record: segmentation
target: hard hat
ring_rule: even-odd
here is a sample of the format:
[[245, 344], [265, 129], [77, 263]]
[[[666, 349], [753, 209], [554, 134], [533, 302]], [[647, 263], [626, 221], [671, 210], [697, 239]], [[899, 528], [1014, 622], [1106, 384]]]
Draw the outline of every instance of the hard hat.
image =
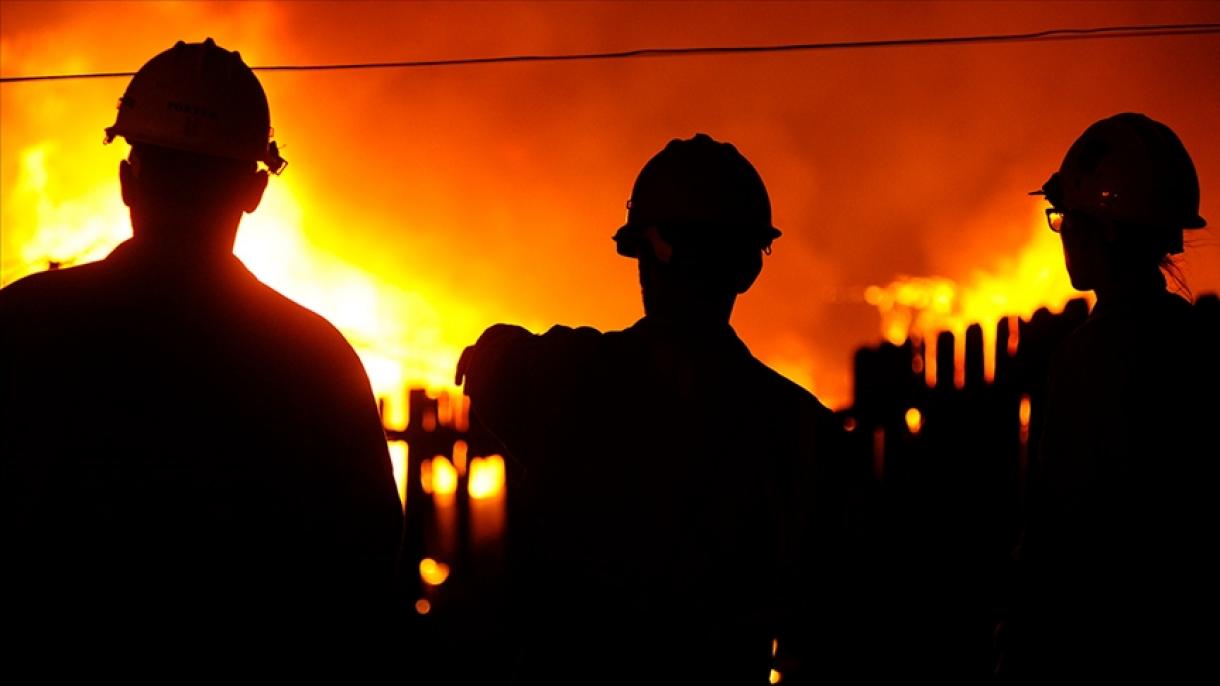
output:
[[1199, 214], [1200, 191], [1195, 167], [1183, 144], [1169, 127], [1142, 114], [1122, 113], [1094, 123], [1070, 147], [1059, 169], [1036, 194], [1045, 195], [1052, 205], [1067, 211], [1077, 211], [1150, 230], [1164, 232], [1166, 251], [1177, 254], [1182, 251], [1182, 230], [1202, 228], [1207, 223]]
[[638, 258], [644, 230], [653, 225], [665, 240], [679, 246], [687, 241], [734, 242], [756, 249], [769, 250], [771, 242], [782, 233], [771, 224], [771, 208], [767, 191], [757, 171], [733, 145], [716, 141], [706, 134], [698, 133], [693, 138], [672, 140], [644, 166], [635, 182], [628, 205], [627, 221], [614, 236], [620, 255]]
[[238, 53], [221, 48], [210, 37], [202, 43], [187, 44], [181, 41], [148, 61], [133, 77], [120, 100], [115, 124], [105, 130], [107, 143], [121, 135], [130, 142], [139, 142], [211, 156], [262, 162], [274, 173], [279, 173], [286, 164], [272, 137], [267, 98], [257, 78]]

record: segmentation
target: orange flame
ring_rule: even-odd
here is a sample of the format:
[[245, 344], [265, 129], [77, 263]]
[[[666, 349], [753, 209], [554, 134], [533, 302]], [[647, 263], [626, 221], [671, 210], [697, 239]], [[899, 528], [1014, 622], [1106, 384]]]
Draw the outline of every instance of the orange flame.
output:
[[503, 492], [505, 481], [505, 463], [501, 455], [492, 455], [487, 457], [475, 458], [470, 464], [470, 475], [468, 485], [468, 492], [471, 498], [477, 500], [490, 499]]
[[1022, 394], [1020, 398], [1018, 416], [1019, 414], [1019, 433], [1021, 444], [1025, 445], [1028, 441], [1031, 416], [1031, 397], [1027, 394]]
[[436, 586], [443, 584], [448, 579], [450, 572], [450, 568], [448, 564], [425, 557], [419, 564], [419, 572], [422, 580], [429, 585]]
[[983, 331], [985, 379], [994, 380], [997, 325], [1002, 318], [1010, 317], [1010, 337], [1005, 343], [1009, 355], [1015, 355], [1018, 345], [1016, 317], [1028, 319], [1040, 308], [1061, 309], [1069, 300], [1082, 296], [1071, 285], [1065, 269], [1058, 237], [1046, 229], [1039, 209], [1030, 224], [1034, 229], [1026, 246], [1018, 255], [997, 265], [990, 271], [977, 270], [969, 279], [959, 283], [947, 278], [902, 276], [885, 286], [869, 286], [865, 291], [865, 300], [880, 311], [882, 336], [897, 346], [909, 338], [925, 342], [925, 352], [920, 363], [929, 386], [936, 381], [936, 335], [942, 331], [952, 332], [955, 343], [955, 384], [961, 388], [965, 379], [965, 331], [971, 324], [978, 323]]
[[57, 146], [49, 142], [25, 148], [19, 155], [20, 166], [6, 213], [19, 211], [26, 219], [21, 225], [35, 227], [20, 244], [18, 257], [11, 262], [6, 258], [3, 264], [3, 284], [27, 274], [44, 269], [52, 262], [67, 265], [92, 261], [102, 258], [118, 243], [131, 235], [124, 206], [118, 202], [115, 184], [99, 184], [86, 193], [72, 196], [72, 200], [62, 201], [51, 194], [52, 176], [49, 171], [49, 160], [56, 156]]
[[433, 458], [431, 462], [431, 492], [439, 496], [451, 496], [456, 493], [458, 478], [457, 472], [453, 465], [446, 457], [439, 455]]
[[[306, 232], [306, 213], [291, 180], [284, 176], [270, 184], [259, 210], [243, 219], [234, 251], [260, 280], [332, 322], [347, 337], [363, 362], [375, 395], [384, 403], [387, 425], [405, 426], [407, 409], [402, 399], [407, 385], [417, 385], [445, 393], [445, 423], [465, 424], [465, 406], [444, 391], [453, 391], [452, 376], [462, 344], [477, 337], [478, 323], [439, 294], [405, 290], [387, 283], [311, 245]], [[20, 167], [4, 213], [22, 218], [23, 232], [8, 238], [0, 276], [3, 285], [54, 264], [69, 266], [99, 260], [132, 234], [126, 209], [120, 201], [113, 172], [101, 171], [75, 188], [53, 163], [57, 145], [45, 142], [24, 149], [19, 155]], [[94, 169], [114, 169], [99, 163]], [[13, 247], [17, 257], [7, 260]]]

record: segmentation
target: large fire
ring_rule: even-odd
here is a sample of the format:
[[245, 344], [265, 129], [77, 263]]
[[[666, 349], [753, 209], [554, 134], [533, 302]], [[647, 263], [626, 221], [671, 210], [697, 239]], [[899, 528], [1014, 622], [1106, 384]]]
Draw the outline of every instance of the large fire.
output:
[[[264, 282], [331, 321], [347, 337], [363, 361], [375, 394], [385, 405], [387, 424], [400, 427], [406, 423], [406, 409], [403, 400], [407, 386], [423, 386], [437, 393], [453, 393], [452, 378], [462, 341], [470, 341], [479, 332], [445, 330], [440, 310], [444, 308], [444, 297], [407, 291], [385, 282], [312, 246], [305, 233], [302, 206], [289, 176], [274, 178], [259, 209], [243, 221], [234, 252]], [[53, 193], [48, 158], [54, 146], [40, 143], [21, 152], [21, 168], [9, 201], [15, 206], [7, 209], [27, 217], [33, 227], [16, 260], [4, 260], [3, 284], [53, 265], [69, 266], [101, 259], [131, 233], [126, 208], [119, 202], [114, 182], [107, 180], [75, 192], [61, 189]]]
[[[976, 269], [969, 279], [959, 282], [943, 277], [900, 277], [885, 286], [869, 286], [864, 293], [866, 301], [878, 309], [882, 318], [882, 336], [896, 346], [911, 338], [925, 342], [923, 370], [930, 386], [936, 379], [936, 336], [943, 331], [952, 332], [955, 344], [955, 382], [959, 387], [964, 383], [965, 335], [967, 327], [976, 323], [982, 327], [985, 378], [992, 381], [995, 372], [997, 324], [1005, 317], [1029, 319], [1039, 308], [1061, 309], [1067, 301], [1083, 295], [1072, 287], [1063, 266], [1059, 237], [1047, 229], [1040, 208], [1030, 220], [1031, 234], [1027, 245], [1011, 259], [995, 266], [990, 270]], [[1005, 342], [1009, 354], [1015, 354], [1018, 343], [1016, 322], [1012, 321], [1009, 340]]]
[[[445, 317], [446, 305], [443, 294], [414, 292], [386, 282], [311, 245], [305, 230], [305, 216], [290, 175], [274, 179], [259, 210], [244, 219], [234, 251], [261, 280], [333, 322], [356, 348], [391, 427], [406, 425], [405, 388], [416, 385], [457, 398], [451, 378], [462, 346], [479, 334], [477, 321], [466, 327]], [[1013, 258], [960, 282], [948, 278], [902, 276], [885, 286], [869, 286], [864, 299], [880, 311], [882, 336], [896, 345], [911, 337], [926, 342], [924, 373], [931, 384], [936, 375], [936, 333], [952, 331], [957, 345], [955, 359], [964, 360], [965, 329], [976, 322], [982, 326], [984, 338], [984, 366], [987, 379], [994, 376], [996, 324], [1004, 317], [1028, 318], [1040, 307], [1056, 309], [1080, 294], [1071, 287], [1062, 264], [1058, 238], [1044, 227], [1039, 209], [1030, 217], [1030, 242]], [[34, 228], [22, 246], [19, 260], [4, 261], [3, 284], [53, 265], [71, 265], [100, 259], [131, 233], [125, 209], [117, 200], [113, 180], [100, 180], [80, 192], [54, 191], [48, 159], [56, 148], [50, 142], [23, 149], [19, 173], [10, 196], [14, 212], [30, 218]], [[957, 372], [964, 375], [964, 364], [958, 364]], [[1008, 342], [1015, 353], [1016, 338]]]
[[[479, 333], [472, 327], [445, 328], [441, 313], [445, 299], [436, 293], [425, 294], [408, 291], [383, 281], [312, 246], [305, 233], [303, 208], [289, 176], [273, 179], [258, 211], [244, 219], [235, 248], [236, 255], [264, 282], [331, 321], [353, 345], [365, 367], [374, 392], [382, 406], [387, 427], [402, 428], [407, 423], [406, 388], [426, 387], [432, 394], [446, 396], [440, 407], [453, 408], [461, 394], [451, 383], [461, 344]], [[27, 219], [22, 223], [28, 233], [16, 256], [4, 255], [0, 284], [7, 284], [23, 276], [52, 267], [65, 267], [101, 259], [132, 234], [126, 209], [118, 199], [114, 179], [99, 179], [78, 189], [59, 184], [50, 161], [56, 151], [53, 143], [42, 143], [25, 148], [20, 155], [21, 165], [4, 210]], [[390, 443], [391, 456], [401, 499], [405, 500], [406, 444]], [[480, 498], [503, 489], [503, 463], [498, 463], [500, 480], [480, 462]], [[460, 410], [444, 423], [462, 422]], [[99, 167], [99, 175], [106, 175], [106, 167]]]
[[[485, 326], [507, 320], [540, 331], [555, 323], [613, 329], [628, 326], [641, 312], [634, 265], [616, 255], [610, 240], [639, 167], [669, 140], [702, 131], [737, 145], [765, 178], [783, 235], [757, 283], [738, 303], [732, 323], [758, 358], [804, 386], [833, 408], [851, 405], [851, 351], [877, 339], [876, 306], [887, 340], [916, 336], [934, 345], [936, 332], [982, 323], [991, 372], [994, 326], [1001, 316], [1029, 316], [1039, 305], [1055, 309], [1071, 296], [1058, 246], [1025, 193], [1040, 182], [1087, 123], [1122, 110], [1144, 111], [1173, 125], [1193, 154], [1203, 183], [1203, 215], [1211, 218], [1220, 139], [1214, 134], [1216, 40], [1198, 37], [922, 49], [340, 72], [260, 72], [289, 167], [239, 233], [237, 254], [268, 284], [333, 321], [356, 347], [387, 410], [387, 425], [403, 426], [403, 385], [449, 392], [454, 360]], [[571, 53], [659, 46], [797, 42], [979, 33], [1061, 25], [1145, 22], [1163, 6], [1061, 6], [1048, 13], [988, 5], [973, 13], [895, 11], [879, 24], [857, 5], [722, 3], [692, 15], [685, 6], [569, 3], [467, 5], [402, 3], [1, 3], [0, 56], [3, 75], [130, 71], [177, 40], [212, 38], [257, 66], [520, 54]], [[0, 286], [50, 265], [98, 260], [130, 233], [115, 170], [127, 146], [99, 144], [125, 79], [4, 83], [0, 103]], [[1196, 294], [1220, 289], [1220, 262], [1212, 233], [1201, 232], [1182, 269]], [[1206, 20], [1211, 8], [1171, 5], [1175, 20]], [[97, 28], [122, 25], [121, 35]]]
[[[261, 207], [242, 222], [234, 252], [265, 283], [331, 321], [354, 345], [391, 429], [405, 429], [407, 387], [423, 387], [439, 402], [419, 419], [421, 430], [466, 429], [468, 401], [451, 382], [460, 351], [496, 320], [542, 330], [554, 323], [622, 329], [641, 313], [635, 266], [615, 255], [610, 239], [640, 166], [670, 139], [704, 132], [737, 145], [765, 178], [782, 238], [752, 291], [738, 301], [732, 324], [758, 358], [839, 410], [851, 405], [851, 352], [881, 338], [923, 342], [922, 373], [935, 382], [937, 333], [954, 333], [957, 384], [964, 384], [965, 332], [972, 323], [982, 326], [985, 377], [994, 379], [997, 347], [1016, 355], [1018, 326], [998, 342], [996, 326], [1078, 298], [1065, 273], [1060, 245], [1026, 191], [1040, 182], [1087, 123], [1119, 111], [1144, 111], [1174, 125], [1194, 156], [1203, 182], [1203, 214], [1214, 221], [1220, 140], [1215, 129], [1217, 42], [1202, 37], [785, 54], [341, 72], [260, 72], [289, 169], [270, 183]], [[1215, 3], [929, 5], [830, 3], [685, 3], [22, 3], [0, 2], [0, 74], [11, 75], [130, 71], [177, 40], [214, 39], [255, 65], [343, 63], [521, 54], [566, 54], [681, 46], [844, 41], [1166, 21], [1215, 21]], [[99, 143], [125, 79], [0, 84], [0, 288], [36, 271], [99, 260], [132, 234], [116, 170], [128, 146]], [[446, 612], [442, 593], [472, 579], [458, 564], [459, 511], [467, 515], [473, 558], [484, 562], [504, 553], [507, 501], [504, 456], [472, 454], [460, 439], [443, 455], [394, 439], [388, 449], [405, 512], [409, 471], [431, 507], [426, 544], [417, 563], [424, 594], [413, 605], [420, 615]], [[1182, 266], [1197, 293], [1220, 290], [1220, 253], [1209, 233]], [[1023, 395], [1019, 407], [1022, 470], [1029, 458], [1031, 397]], [[911, 406], [902, 417], [910, 434], [929, 433], [925, 412]], [[887, 432], [879, 427], [871, 435], [876, 472], [883, 472]]]

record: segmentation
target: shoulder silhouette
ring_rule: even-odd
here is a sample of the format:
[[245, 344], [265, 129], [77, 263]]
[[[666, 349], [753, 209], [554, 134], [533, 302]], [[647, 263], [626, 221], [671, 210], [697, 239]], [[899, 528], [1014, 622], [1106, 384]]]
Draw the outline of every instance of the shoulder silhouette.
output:
[[1061, 166], [1040, 190], [1052, 206], [1046, 211], [1051, 229], [1061, 234], [1068, 273], [1075, 288], [1094, 291], [1098, 299], [1086, 322], [1065, 341], [1051, 369], [1045, 429], [1021, 552], [1023, 597], [1002, 667], [1007, 673], [1024, 679], [1125, 677], [1171, 679], [1202, 669], [1207, 638], [1215, 568], [1206, 549], [1214, 528], [1215, 419], [1220, 413], [1216, 400], [1216, 340], [1203, 302], [1198, 307], [1167, 289], [1166, 273], [1179, 279], [1171, 256], [1183, 252], [1183, 231], [1206, 226], [1199, 214], [1199, 184], [1192, 161], [1177, 136], [1165, 125], [1140, 114], [1124, 113], [1096, 122], [1070, 147]]
[[130, 82], [107, 138], [123, 136], [132, 146], [119, 171], [123, 200], [130, 208], [134, 236], [100, 262], [32, 275], [0, 291], [3, 390], [0, 427], [7, 584], [2, 590], [6, 612], [35, 621], [110, 622], [119, 613], [137, 626], [196, 630], [221, 617], [234, 632], [258, 626], [325, 626], [332, 614], [370, 616], [387, 611], [402, 518], [381, 427], [367, 378], [352, 348], [330, 323], [260, 283], [231, 252], [241, 216], [257, 208], [270, 173], [285, 165], [271, 139], [267, 100], [255, 75], [238, 56], [208, 40], [198, 44], [179, 43], [146, 63]]
[[733, 146], [702, 135], [673, 141], [645, 165], [632, 189], [627, 222], [614, 236], [619, 254], [637, 259], [645, 316], [635, 326], [612, 332], [557, 326], [539, 336], [509, 324], [490, 327], [462, 356], [457, 375], [464, 380], [474, 416], [501, 439], [523, 476], [520, 487], [527, 512], [519, 583], [521, 659], [515, 676], [524, 683], [549, 682], [556, 673], [575, 680], [762, 682], [773, 663], [773, 639], [789, 627], [800, 589], [828, 578], [844, 500], [840, 486], [845, 476], [832, 415], [815, 397], [756, 360], [728, 324], [736, 298], [751, 287], [779, 231], [772, 226], [770, 202], [758, 172]]

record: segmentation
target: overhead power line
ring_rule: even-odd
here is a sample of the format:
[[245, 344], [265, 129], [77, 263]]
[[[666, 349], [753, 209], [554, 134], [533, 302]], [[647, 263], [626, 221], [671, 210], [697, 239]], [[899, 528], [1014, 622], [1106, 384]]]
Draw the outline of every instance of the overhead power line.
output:
[[[518, 55], [406, 61], [254, 66], [254, 71], [323, 71], [418, 68], [533, 62], [589, 61], [659, 57], [790, 52], [932, 46], [1134, 38], [1141, 37], [1201, 35], [1220, 33], [1220, 23], [1189, 23], [1181, 24], [1133, 25], [1087, 28], [1060, 28], [1028, 33], [913, 38], [770, 45], [645, 48], [614, 52], [539, 55]], [[0, 83], [126, 77], [134, 76], [135, 72], [95, 72], [91, 73], [16, 76], [0, 77]]]

